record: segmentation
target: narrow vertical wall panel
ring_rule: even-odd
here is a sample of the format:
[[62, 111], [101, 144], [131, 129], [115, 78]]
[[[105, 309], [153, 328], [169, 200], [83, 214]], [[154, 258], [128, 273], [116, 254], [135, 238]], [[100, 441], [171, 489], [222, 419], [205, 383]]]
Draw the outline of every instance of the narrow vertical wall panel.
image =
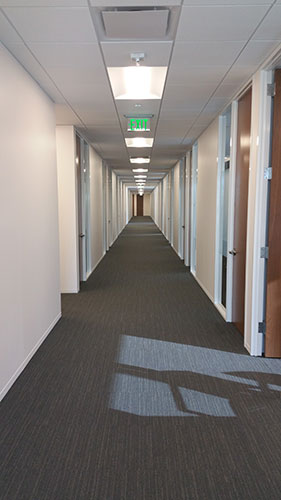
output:
[[218, 136], [218, 119], [216, 119], [200, 137], [198, 140], [198, 173], [197, 196], [197, 222], [196, 265], [196, 276], [199, 282], [211, 299], [214, 300], [215, 265], [216, 205], [217, 177]]
[[57, 161], [58, 177], [59, 222], [60, 240], [60, 271], [61, 293], [77, 293], [79, 290], [79, 248], [78, 233], [77, 180], [75, 156], [75, 134], [74, 127], [70, 126], [57, 126], [56, 131]]

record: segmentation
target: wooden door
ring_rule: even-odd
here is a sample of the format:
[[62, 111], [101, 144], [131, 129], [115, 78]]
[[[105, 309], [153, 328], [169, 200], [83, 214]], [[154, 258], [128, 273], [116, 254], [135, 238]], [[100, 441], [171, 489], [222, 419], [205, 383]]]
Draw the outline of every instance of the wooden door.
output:
[[242, 335], [244, 335], [245, 290], [246, 249], [247, 221], [248, 191], [249, 170], [250, 148], [251, 118], [251, 89], [249, 89], [241, 98], [238, 102], [237, 146], [236, 165], [235, 196], [234, 236], [234, 243], [232, 252], [233, 258], [233, 285], [232, 308], [232, 320]]
[[270, 189], [269, 222], [268, 220], [268, 238], [269, 256], [267, 266], [266, 305], [266, 324], [265, 347], [265, 357], [281, 357], [281, 69], [275, 70], [275, 77], [276, 93], [274, 98], [273, 111], [272, 150], [272, 179]]
[[138, 193], [137, 198], [137, 216], [143, 216], [143, 196], [140, 196]]

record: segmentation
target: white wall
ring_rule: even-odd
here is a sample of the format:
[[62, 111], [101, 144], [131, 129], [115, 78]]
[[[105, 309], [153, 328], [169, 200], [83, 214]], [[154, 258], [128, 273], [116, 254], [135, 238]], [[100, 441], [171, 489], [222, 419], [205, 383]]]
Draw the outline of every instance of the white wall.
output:
[[0, 190], [0, 228], [1, 232], [0, 263], [0, 397], [1, 400], [61, 315], [60, 301], [58, 224], [55, 122], [53, 104], [40, 88], [8, 52], [0, 45], [0, 62], [1, 68], [0, 93], [1, 121], [0, 125], [1, 147]]
[[91, 146], [89, 149], [90, 177], [90, 217], [91, 259], [91, 272], [92, 272], [105, 254], [104, 241], [104, 206], [103, 197], [104, 193], [103, 184], [103, 167], [102, 160]]
[[77, 175], [76, 171], [77, 167], [75, 162], [76, 154], [75, 131], [73, 126], [57, 126], [56, 131], [57, 163], [58, 177], [59, 222], [60, 246], [60, 280], [62, 293], [77, 293], [80, 287], [79, 280], [79, 251], [78, 228], [77, 188]]
[[151, 214], [151, 198], [150, 194], [144, 194], [143, 199], [144, 197], [143, 204], [143, 215], [146, 216], [150, 216]]
[[214, 299], [215, 261], [216, 214], [217, 169], [218, 143], [218, 117], [198, 139], [198, 171], [197, 194], [197, 204], [196, 215], [197, 219], [196, 246], [196, 277], [201, 285], [213, 301]]

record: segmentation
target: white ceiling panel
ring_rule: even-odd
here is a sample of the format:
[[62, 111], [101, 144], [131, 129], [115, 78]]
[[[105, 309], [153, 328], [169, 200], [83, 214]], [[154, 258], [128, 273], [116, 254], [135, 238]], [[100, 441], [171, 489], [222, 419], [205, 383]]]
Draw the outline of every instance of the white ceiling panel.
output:
[[274, 6], [268, 14], [263, 22], [256, 32], [253, 38], [255, 40], [277, 40], [281, 41], [281, 6], [279, 1], [279, 5]]
[[52, 7], [74, 7], [87, 6], [88, 4], [87, 0], [0, 0], [0, 6], [7, 7], [47, 7], [45, 6]]
[[122, 66], [130, 66], [132, 62], [130, 57], [131, 53], [144, 53], [145, 57], [142, 65], [149, 66], [168, 66], [172, 46], [172, 42], [168, 41], [160, 42], [145, 42], [102, 42], [101, 44], [107, 66], [111, 67]]
[[204, 97], [186, 99], [184, 100], [179, 96], [175, 94], [175, 95], [166, 100], [165, 97], [163, 101], [163, 106], [165, 103], [165, 109], [171, 108], [172, 109], [189, 110], [192, 112], [196, 111], [200, 109], [204, 106], [210, 95], [208, 94]]
[[136, 6], [146, 7], [146, 6], [150, 7], [154, 6], [179, 5], [181, 4], [181, 0], [153, 0], [153, 2], [150, 0], [90, 0], [90, 4], [93, 6], [108, 7], [121, 7], [119, 6], [125, 7], [129, 6], [130, 7], [138, 7]]
[[96, 109], [96, 108], [88, 104], [73, 104], [74, 109], [81, 119], [85, 125], [89, 125], [100, 124], [100, 125], [115, 124], [117, 119], [115, 111], [104, 111], [100, 109]]
[[233, 66], [224, 79], [224, 84], [236, 84], [239, 86], [241, 85], [249, 79], [254, 72], [256, 68], [256, 66], [242, 66], [237, 64]]
[[9, 43], [22, 43], [22, 39], [21, 38], [2, 12], [0, 12], [0, 41], [6, 45], [7, 47]]
[[89, 66], [83, 69], [83, 71], [79, 71], [74, 67], [48, 67], [47, 71], [54, 81], [56, 81], [59, 86], [69, 85], [70, 84], [74, 85], [78, 85], [82, 82], [86, 85], [92, 85], [93, 93], [95, 86], [100, 87], [98, 86], [104, 85], [109, 92], [109, 84], [103, 72], [101, 73], [97, 72], [94, 68], [89, 65]]
[[26, 42], [93, 42], [97, 41], [89, 10], [88, 8], [79, 8], [43, 7], [39, 8], [35, 7], [12, 7], [3, 9], [17, 30]]
[[81, 81], [73, 83], [70, 81], [61, 86], [57, 83], [60, 89], [62, 89], [63, 94], [68, 101], [78, 104], [88, 104], [102, 111], [114, 111], [114, 107], [111, 99], [111, 95], [109, 90], [106, 86], [99, 85], [83, 84], [83, 78], [81, 78]]
[[275, 1], [273, 0], [183, 0], [183, 4], [186, 5], [196, 6], [203, 5], [235, 5], [270, 5]]
[[49, 68], [73, 68], [77, 71], [82, 69], [86, 71], [88, 68], [98, 73], [102, 72], [103, 77], [106, 77], [106, 73], [98, 44], [96, 43], [28, 43], [29, 48], [44, 67]]
[[187, 6], [183, 7], [180, 18], [177, 36], [177, 41], [239, 41], [248, 40], [259, 23], [268, 10], [269, 6], [262, 5], [248, 6], [240, 5], [238, 6], [203, 6], [199, 7]]
[[[279, 41], [250, 41], [237, 60], [236, 64], [239, 66], [249, 66], [249, 65], [258, 67], [275, 48], [279, 45]], [[281, 23], [281, 17], [280, 19], [280, 25]]]
[[243, 47], [245, 42], [238, 41], [234, 42], [225, 41], [223, 44], [217, 41], [201, 42], [180, 42], [176, 43], [173, 54], [173, 58], [171, 66], [171, 72], [174, 68], [176, 69], [180, 66], [190, 67], [215, 66], [227, 66], [229, 68], [239, 54]]
[[44, 70], [36, 60], [26, 46], [22, 44], [9, 44], [9, 50], [13, 55], [33, 78], [49, 96], [54, 101], [58, 103], [65, 103], [65, 100], [63, 96]]
[[167, 80], [167, 85], [172, 84], [181, 84], [188, 83], [192, 85], [195, 84], [202, 84], [203, 82], [214, 83], [218, 84], [222, 79], [229, 69], [229, 65], [225, 66], [213, 66], [197, 67], [190, 66], [190, 67], [178, 64], [179, 65], [174, 65], [172, 61], [168, 75]]
[[188, 82], [184, 85], [167, 85], [164, 96], [164, 102], [168, 104], [175, 102], [175, 99], [182, 101], [184, 108], [186, 101], [200, 101], [205, 100], [214, 92], [216, 88], [216, 84], [209, 83], [207, 82], [195, 85], [189, 85]]

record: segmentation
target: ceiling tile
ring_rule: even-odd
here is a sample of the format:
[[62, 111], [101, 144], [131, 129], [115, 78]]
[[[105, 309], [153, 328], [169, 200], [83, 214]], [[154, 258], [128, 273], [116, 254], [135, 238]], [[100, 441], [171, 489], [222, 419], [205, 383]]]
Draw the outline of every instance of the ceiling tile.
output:
[[[151, 0], [90, 0], [90, 4], [93, 6], [108, 7], [132, 7], [132, 6], [136, 7], [140, 6], [143, 7], [147, 6], [151, 8], [152, 4]], [[153, 0], [153, 6], [177, 5], [181, 5], [181, 0]]]
[[88, 4], [87, 0], [0, 0], [0, 6], [5, 7], [47, 7], [45, 6], [52, 7], [74, 7], [87, 6]]
[[77, 71], [83, 69], [91, 68], [93, 71], [102, 72], [103, 76], [106, 77], [106, 73], [98, 44], [96, 43], [34, 43], [30, 42], [28, 45], [30, 49], [43, 66], [47, 68], [51, 67], [54, 68], [58, 67], [61, 68], [72, 68]]
[[206, 81], [209, 83], [213, 83], [218, 84], [222, 79], [229, 69], [229, 65], [225, 66], [210, 66], [198, 67], [179, 65], [175, 66], [172, 62], [170, 71], [169, 71], [167, 79], [167, 85], [172, 84], [183, 84], [188, 83], [192, 85], [200, 84]]
[[265, 19], [257, 30], [253, 38], [255, 40], [277, 40], [281, 41], [281, 5], [275, 5], [268, 14]]
[[187, 6], [183, 7], [180, 18], [177, 36], [177, 41], [239, 41], [248, 40], [259, 23], [268, 10], [269, 6], [262, 5], [248, 6], [241, 5], [237, 6], [219, 6], [203, 6], [199, 7]]
[[145, 53], [145, 58], [143, 64], [146, 66], [168, 66], [172, 46], [172, 42], [166, 41], [162, 42], [102, 42], [101, 44], [107, 67], [130, 66], [132, 63], [130, 55], [132, 53]]
[[275, 40], [276, 41], [250, 41], [245, 48], [237, 60], [236, 64], [239, 66], [244, 66], [251, 67], [255, 66], [257, 67], [261, 65], [261, 64], [266, 58], [279, 44], [279, 42]]
[[51, 98], [55, 102], [60, 103], [64, 103], [65, 101], [64, 97], [56, 86], [52, 80], [36, 60], [28, 49], [24, 44], [9, 44], [9, 50], [20, 63], [32, 77]]
[[84, 8], [36, 7], [18, 7], [4, 8], [4, 10], [7, 15], [17, 30], [26, 42], [93, 42], [97, 41], [89, 10], [88, 8]]
[[223, 43], [215, 41], [210, 42], [202, 41], [196, 42], [177, 42], [174, 49], [170, 71], [176, 70], [181, 66], [188, 67], [217, 66], [225, 66], [230, 67], [242, 49], [245, 43], [240, 41], [232, 42], [226, 41]]
[[188, 83], [184, 85], [167, 85], [164, 95], [164, 101], [168, 106], [172, 103], [179, 100], [183, 103], [184, 108], [186, 101], [190, 101], [205, 100], [209, 98], [211, 94], [215, 91], [216, 85], [205, 82], [205, 83], [190, 85]]
[[241, 5], [243, 1], [243, 5], [270, 5], [275, 1], [273, 0], [184, 0], [183, 3], [185, 5], [203, 6], [208, 5], [208, 6], [213, 5]]
[[21, 38], [2, 12], [0, 12], [0, 41], [7, 46], [8, 46], [9, 43], [22, 43], [22, 39]]

